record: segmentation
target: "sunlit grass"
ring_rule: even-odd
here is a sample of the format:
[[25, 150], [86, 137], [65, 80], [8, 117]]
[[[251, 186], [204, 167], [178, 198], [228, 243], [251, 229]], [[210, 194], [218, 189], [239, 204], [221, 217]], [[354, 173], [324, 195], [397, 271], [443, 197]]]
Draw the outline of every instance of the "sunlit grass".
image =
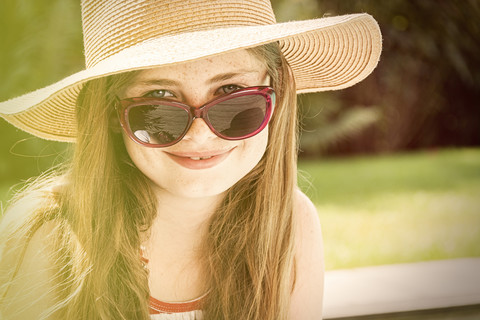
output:
[[408, 155], [358, 158], [341, 160], [329, 160], [301, 162], [300, 167], [309, 177], [313, 184], [302, 183], [303, 187], [316, 204], [322, 224], [325, 246], [326, 269], [348, 268], [362, 266], [475, 256], [480, 256], [480, 150], [452, 150], [432, 153], [419, 153]]

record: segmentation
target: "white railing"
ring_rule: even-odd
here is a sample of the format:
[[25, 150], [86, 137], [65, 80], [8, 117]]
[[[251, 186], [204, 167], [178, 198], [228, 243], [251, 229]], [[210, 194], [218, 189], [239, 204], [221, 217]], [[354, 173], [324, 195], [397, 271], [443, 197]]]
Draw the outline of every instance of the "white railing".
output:
[[480, 305], [480, 258], [457, 259], [360, 268], [355, 269], [327, 271], [325, 279], [324, 310], [324, 319], [330, 319], [409, 312], [418, 310], [441, 309], [461, 306]]

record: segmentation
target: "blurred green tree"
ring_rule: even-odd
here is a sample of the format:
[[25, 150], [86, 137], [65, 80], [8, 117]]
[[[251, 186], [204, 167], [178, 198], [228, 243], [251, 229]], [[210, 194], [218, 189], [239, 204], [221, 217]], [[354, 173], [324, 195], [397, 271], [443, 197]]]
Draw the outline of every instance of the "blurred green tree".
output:
[[336, 152], [348, 153], [357, 152], [387, 152], [410, 149], [453, 146], [478, 146], [480, 141], [480, 25], [477, 20], [480, 15], [480, 0], [453, 1], [419, 0], [414, 1], [398, 0], [381, 1], [377, 0], [317, 0], [317, 7], [322, 14], [333, 15], [357, 12], [368, 12], [376, 18], [382, 30], [384, 41], [382, 57], [377, 69], [363, 82], [351, 88], [337, 92], [328, 93], [331, 99], [338, 99], [346, 109], [350, 103], [368, 106], [381, 106], [382, 113], [381, 120], [373, 127], [360, 133], [348, 141], [327, 151], [331, 153]]
[[[81, 70], [84, 64], [80, 15], [80, 3], [76, 0], [44, 0], [40, 1], [22, 0], [0, 2], [0, 74], [3, 80], [0, 89], [0, 101], [5, 100], [50, 84], [74, 72]], [[9, 185], [38, 174], [60, 160], [68, 144], [42, 140], [16, 129], [0, 118], [0, 133], [2, 137], [0, 141], [0, 182]]]

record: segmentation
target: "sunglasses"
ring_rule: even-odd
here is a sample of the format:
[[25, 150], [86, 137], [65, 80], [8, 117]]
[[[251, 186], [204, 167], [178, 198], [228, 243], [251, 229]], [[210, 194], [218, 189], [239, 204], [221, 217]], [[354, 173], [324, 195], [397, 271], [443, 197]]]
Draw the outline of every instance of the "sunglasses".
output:
[[259, 86], [240, 89], [228, 94], [222, 95], [197, 108], [175, 101], [160, 98], [142, 97], [119, 100], [121, 107], [119, 111], [120, 122], [124, 130], [131, 139], [144, 146], [157, 148], [170, 146], [180, 141], [190, 129], [194, 119], [200, 118], [204, 120], [213, 133], [224, 140], [240, 140], [255, 136], [265, 128], [270, 119], [275, 102], [275, 91], [269, 86]]

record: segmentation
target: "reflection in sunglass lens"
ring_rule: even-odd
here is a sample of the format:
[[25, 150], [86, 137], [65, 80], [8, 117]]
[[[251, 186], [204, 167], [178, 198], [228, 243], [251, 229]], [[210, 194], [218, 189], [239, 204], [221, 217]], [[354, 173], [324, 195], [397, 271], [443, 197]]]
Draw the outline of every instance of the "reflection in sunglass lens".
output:
[[131, 131], [136, 137], [139, 140], [145, 143], [154, 144], [167, 144], [175, 140], [182, 135], [188, 123], [188, 112], [182, 108], [164, 105], [141, 105], [132, 107], [128, 113], [128, 121]]
[[217, 132], [224, 136], [232, 138], [239, 138], [250, 134], [256, 131], [261, 126], [266, 114], [266, 99], [261, 95], [246, 95], [232, 98], [217, 104], [211, 107], [208, 112], [208, 119]]

